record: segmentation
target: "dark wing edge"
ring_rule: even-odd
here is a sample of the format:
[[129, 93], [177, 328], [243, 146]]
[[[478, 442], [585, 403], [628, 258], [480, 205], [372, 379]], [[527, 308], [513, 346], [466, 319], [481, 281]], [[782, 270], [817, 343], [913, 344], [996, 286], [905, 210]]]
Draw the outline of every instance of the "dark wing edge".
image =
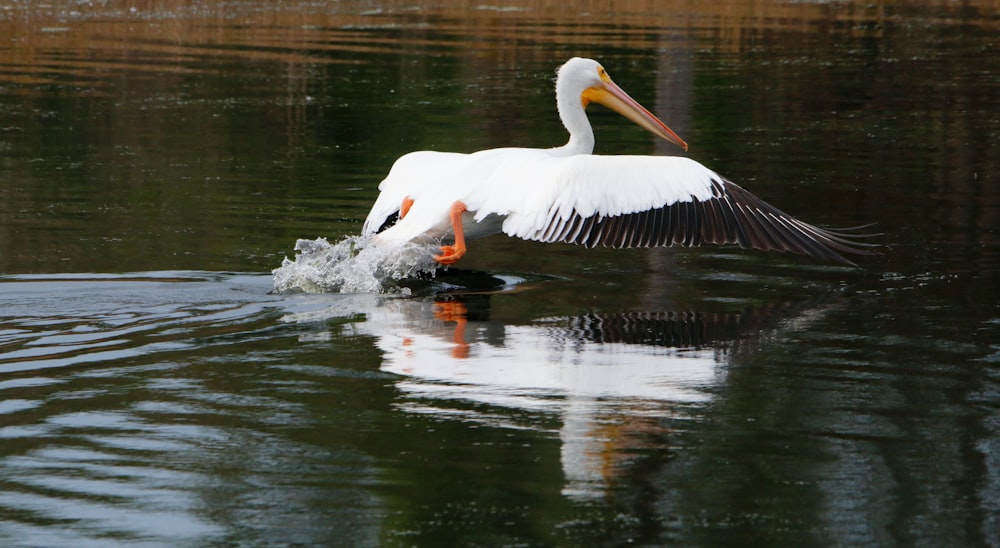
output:
[[695, 199], [638, 212], [609, 216], [582, 216], [575, 211], [565, 219], [560, 218], [556, 210], [551, 211], [546, 225], [530, 239], [546, 242], [560, 242], [577, 244], [589, 247], [601, 246], [618, 248], [683, 246], [690, 247], [706, 244], [736, 244], [743, 248], [797, 253], [828, 262], [857, 266], [841, 254], [872, 255], [879, 244], [858, 241], [878, 235], [860, 233], [865, 227], [841, 229], [823, 229], [801, 221], [783, 212], [732, 182], [720, 178], [711, 180], [713, 196], [704, 200]]
[[399, 221], [399, 217], [400, 211], [397, 209], [396, 211], [388, 215], [380, 225], [378, 229], [373, 234], [378, 234], [395, 225]]

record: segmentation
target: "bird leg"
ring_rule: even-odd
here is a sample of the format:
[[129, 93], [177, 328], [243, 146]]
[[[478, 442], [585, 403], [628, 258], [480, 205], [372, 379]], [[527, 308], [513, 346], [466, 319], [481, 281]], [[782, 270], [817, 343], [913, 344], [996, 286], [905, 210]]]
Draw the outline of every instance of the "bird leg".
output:
[[413, 199], [407, 196], [403, 200], [400, 207], [398, 219], [403, 219], [407, 214], [410, 209], [414, 203]]
[[450, 208], [450, 218], [452, 225], [454, 236], [454, 245], [448, 246], [441, 246], [441, 254], [434, 256], [435, 260], [444, 265], [452, 265], [462, 258], [466, 252], [466, 247], [462, 222], [462, 214], [467, 210], [467, 206], [461, 201], [455, 201]]

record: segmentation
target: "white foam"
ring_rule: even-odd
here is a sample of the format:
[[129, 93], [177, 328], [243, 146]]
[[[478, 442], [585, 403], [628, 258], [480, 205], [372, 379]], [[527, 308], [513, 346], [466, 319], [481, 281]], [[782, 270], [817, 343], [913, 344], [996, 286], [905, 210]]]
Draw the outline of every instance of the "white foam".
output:
[[384, 242], [374, 245], [371, 237], [350, 236], [332, 245], [324, 238], [309, 240], [298, 239], [295, 246], [297, 253], [294, 260], [285, 258], [281, 266], [272, 271], [275, 291], [279, 293], [383, 293], [406, 292], [406, 288], [400, 288], [394, 284], [400, 280], [426, 274], [433, 276], [437, 266], [432, 255], [438, 251], [438, 246], [423, 246], [409, 242], [398, 244], [388, 244]]

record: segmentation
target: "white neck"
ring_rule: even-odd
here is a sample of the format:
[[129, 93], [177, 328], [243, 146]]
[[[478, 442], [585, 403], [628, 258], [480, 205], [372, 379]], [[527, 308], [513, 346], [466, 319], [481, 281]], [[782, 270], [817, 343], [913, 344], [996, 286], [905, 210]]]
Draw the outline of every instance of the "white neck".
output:
[[557, 81], [557, 108], [561, 121], [570, 134], [567, 144], [556, 149], [561, 154], [569, 155], [582, 154], [593, 154], [595, 140], [592, 128], [582, 103], [580, 93], [572, 93], [561, 89]]

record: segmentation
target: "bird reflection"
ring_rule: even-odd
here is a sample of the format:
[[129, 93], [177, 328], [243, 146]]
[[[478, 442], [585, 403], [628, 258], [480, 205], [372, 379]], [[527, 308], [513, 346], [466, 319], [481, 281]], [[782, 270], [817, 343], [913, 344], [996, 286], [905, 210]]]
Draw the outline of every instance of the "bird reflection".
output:
[[[744, 318], [743, 314], [719, 314], [705, 315], [692, 312], [631, 312], [627, 313], [599, 314], [593, 313], [572, 317], [545, 320], [542, 324], [553, 341], [561, 344], [596, 343], [617, 343], [692, 350], [708, 348], [724, 349], [738, 338]], [[434, 319], [454, 326], [452, 356], [456, 358], [469, 358], [469, 344], [466, 340], [465, 332], [468, 327], [470, 311], [467, 302], [470, 296], [448, 296], [433, 300], [432, 310]], [[489, 321], [485, 316], [472, 321]], [[406, 345], [414, 344], [411, 339]]]
[[462, 300], [444, 300], [434, 302], [433, 311], [435, 319], [445, 322], [454, 322], [455, 326], [452, 341], [454, 345], [451, 352], [452, 357], [458, 359], [469, 358], [469, 346], [465, 339], [465, 331], [468, 321], [468, 308]]
[[355, 295], [349, 304], [338, 304], [325, 313], [312, 312], [288, 315], [286, 320], [350, 317], [352, 333], [372, 337], [383, 354], [381, 370], [399, 376], [394, 385], [401, 395], [396, 404], [403, 411], [498, 427], [541, 429], [537, 412], [559, 417], [560, 459], [565, 477], [564, 494], [574, 498], [602, 497], [615, 483], [616, 476], [628, 470], [631, 457], [656, 438], [671, 435], [670, 424], [699, 418], [724, 386], [728, 362], [746, 340], [785, 329], [796, 329], [827, 306], [821, 303], [750, 308], [731, 313], [710, 313], [661, 311], [605, 313], [594, 312], [577, 316], [546, 318], [520, 325], [491, 320], [494, 295], [518, 289], [508, 280], [501, 284], [485, 283], [483, 292], [447, 282], [425, 297], [397, 298]]

